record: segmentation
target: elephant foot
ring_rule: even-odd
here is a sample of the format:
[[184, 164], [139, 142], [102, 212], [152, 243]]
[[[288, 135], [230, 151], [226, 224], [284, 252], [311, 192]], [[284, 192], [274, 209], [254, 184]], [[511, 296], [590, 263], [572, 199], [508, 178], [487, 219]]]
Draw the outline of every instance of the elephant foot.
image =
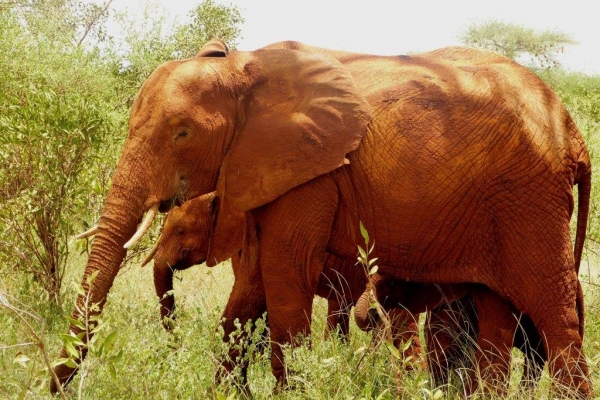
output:
[[595, 397], [589, 379], [589, 373], [582, 351], [570, 347], [550, 363], [550, 371], [553, 376], [552, 389], [553, 397], [564, 398], [589, 399]]
[[405, 361], [404, 367], [405, 371], [409, 372], [414, 371], [427, 371], [428, 369], [428, 365], [426, 360], [422, 357], [416, 358], [412, 356], [406, 356], [406, 354], [404, 359]]
[[288, 374], [294, 375], [293, 371], [288, 371], [283, 379], [277, 379], [273, 392], [274, 395], [285, 395], [286, 392], [301, 390], [304, 386], [299, 386], [294, 381], [290, 382], [288, 379]]
[[[78, 368], [70, 368], [64, 364], [60, 364], [54, 368], [54, 373], [58, 379], [62, 388], [66, 387], [76, 374]], [[52, 394], [55, 394], [59, 392], [59, 387], [53, 375], [51, 375], [50, 383], [50, 387], [49, 389]]]
[[248, 362], [246, 361], [238, 363], [228, 360], [226, 361], [222, 361], [220, 365], [215, 374], [215, 382], [219, 385], [226, 380], [230, 380], [237, 386], [243, 387], [247, 385], [247, 378]]

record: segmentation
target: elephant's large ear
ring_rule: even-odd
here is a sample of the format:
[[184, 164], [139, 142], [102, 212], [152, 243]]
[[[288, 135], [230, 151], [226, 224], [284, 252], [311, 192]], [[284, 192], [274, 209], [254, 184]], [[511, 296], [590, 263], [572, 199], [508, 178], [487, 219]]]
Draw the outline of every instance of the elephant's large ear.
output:
[[209, 41], [200, 49], [196, 55], [196, 57], [226, 57], [229, 52], [228, 46], [220, 38], [214, 38]]
[[362, 96], [349, 71], [337, 60], [327, 55], [294, 50], [270, 49], [250, 53], [236, 52], [238, 65], [242, 65], [250, 83], [241, 100], [241, 124], [222, 165], [217, 188], [219, 195], [232, 212], [246, 211], [270, 202], [289, 190], [318, 176], [329, 172], [347, 163], [345, 156], [358, 147], [370, 120], [370, 106]]

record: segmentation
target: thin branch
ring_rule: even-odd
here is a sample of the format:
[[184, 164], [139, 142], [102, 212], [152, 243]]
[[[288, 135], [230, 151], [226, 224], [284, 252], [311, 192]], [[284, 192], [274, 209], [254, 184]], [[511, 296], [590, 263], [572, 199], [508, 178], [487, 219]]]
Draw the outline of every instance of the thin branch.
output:
[[31, 335], [35, 340], [35, 344], [40, 349], [46, 365], [51, 374], [52, 378], [55, 382], [62, 398], [66, 400], [66, 396], [62, 388], [62, 386], [53, 368], [44, 343], [42, 339], [35, 331], [31, 325], [22, 314], [26, 314], [35, 320], [42, 322], [42, 332], [44, 329], [44, 323], [43, 319], [27, 311], [18, 308], [14, 306], [7, 300], [6, 296], [0, 293], [0, 304], [16, 314], [20, 320], [24, 323]]
[[13, 345], [0, 345], [0, 350], [5, 350], [18, 347], [24, 347], [36, 344], [35, 342], [28, 342], [24, 343], [20, 343]]
[[108, 0], [100, 12], [89, 22], [83, 35], [77, 44], [77, 47], [81, 47], [80, 46], [91, 30], [92, 28], [95, 24], [106, 11], [112, 2], [114, 0]]

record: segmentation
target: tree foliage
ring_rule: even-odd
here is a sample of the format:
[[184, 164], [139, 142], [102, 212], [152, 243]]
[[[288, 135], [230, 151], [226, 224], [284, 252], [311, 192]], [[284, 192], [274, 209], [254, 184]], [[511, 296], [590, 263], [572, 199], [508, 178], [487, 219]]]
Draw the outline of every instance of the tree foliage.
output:
[[102, 198], [108, 188], [111, 172], [126, 134], [129, 105], [142, 83], [157, 65], [167, 60], [192, 55], [213, 35], [220, 36], [234, 44], [239, 32], [238, 25], [242, 20], [238, 10], [218, 5], [211, 0], [204, 1], [190, 14], [190, 21], [180, 25], [167, 25], [164, 15], [148, 12], [134, 23], [123, 16], [120, 21], [129, 25], [128, 33], [120, 37], [110, 37], [106, 22], [115, 14], [110, 8], [111, 0], [96, 3], [76, 0], [24, 0], [0, 4], [0, 77], [0, 155], [0, 235], [0, 274], [16, 271], [26, 280], [30, 279], [47, 292], [50, 302], [61, 304], [62, 285], [69, 255], [73, 248], [68, 238], [96, 222]]
[[[0, 83], [0, 196], [3, 206], [0, 210], [0, 230], [3, 235], [0, 251], [3, 262], [29, 274], [45, 289], [53, 302], [60, 304], [60, 293], [68, 252], [68, 238], [72, 231], [70, 223], [77, 212], [82, 212], [88, 205], [83, 190], [93, 179], [93, 174], [86, 174], [89, 165], [100, 153], [101, 146], [115, 129], [119, 118], [113, 112], [114, 94], [110, 88], [114, 86], [112, 78], [100, 61], [78, 47], [71, 34], [60, 35], [59, 32], [68, 33], [61, 18], [55, 27], [42, 22], [44, 12], [36, 16], [28, 13], [27, 19], [18, 19], [15, 14], [3, 13], [0, 17], [5, 34], [0, 45], [1, 66], [0, 73], [4, 78]], [[60, 9], [63, 15], [69, 10]]]
[[178, 57], [183, 58], [193, 57], [198, 51], [201, 45], [213, 38], [218, 37], [227, 43], [230, 47], [235, 48], [237, 39], [240, 35], [240, 26], [244, 21], [239, 10], [235, 7], [215, 4], [214, 0], [205, 0], [197, 7], [189, 13], [190, 22], [179, 27], [174, 37], [175, 41], [175, 51]]
[[514, 60], [522, 60], [526, 57], [543, 67], [555, 67], [560, 65], [556, 55], [564, 52], [566, 46], [577, 43], [572, 36], [562, 32], [548, 30], [539, 32], [533, 29], [510, 23], [494, 20], [482, 23], [476, 23], [468, 26], [465, 32], [458, 38], [464, 45], [482, 48], [497, 52]]
[[130, 102], [138, 89], [146, 78], [158, 65], [167, 60], [176, 59], [183, 59], [193, 57], [206, 42], [214, 37], [218, 37], [225, 41], [230, 47], [234, 49], [240, 34], [240, 26], [244, 21], [238, 8], [231, 6], [220, 5], [211, 0], [204, 0], [188, 14], [188, 21], [183, 23], [173, 22], [166, 17], [167, 13], [160, 11], [162, 7], [159, 3], [148, 2], [143, 14], [141, 21], [134, 21], [131, 16], [122, 15], [117, 19], [125, 35], [122, 42], [112, 44], [115, 51], [115, 71], [121, 78], [121, 84], [125, 85], [123, 90], [128, 93]]

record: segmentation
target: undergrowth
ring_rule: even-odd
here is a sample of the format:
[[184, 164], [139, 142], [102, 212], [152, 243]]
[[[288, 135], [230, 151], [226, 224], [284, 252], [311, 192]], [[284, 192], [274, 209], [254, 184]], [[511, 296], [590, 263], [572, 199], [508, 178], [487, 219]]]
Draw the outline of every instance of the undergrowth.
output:
[[[122, 357], [111, 366], [106, 360], [91, 356], [83, 362], [88, 372], [79, 394], [80, 374], [74, 379], [66, 393], [67, 398], [114, 399], [172, 399], [205, 398], [224, 399], [242, 397], [230, 379], [217, 386], [214, 377], [220, 360], [227, 352], [218, 327], [219, 317], [226, 303], [233, 281], [232, 268], [226, 263], [211, 269], [199, 266], [177, 273], [175, 287], [178, 303], [177, 325], [173, 335], [164, 331], [159, 319], [158, 302], [154, 293], [151, 269], [132, 264], [123, 270], [116, 280], [103, 314], [104, 330], [101, 336], [116, 332], [115, 351], [122, 352]], [[325, 300], [316, 298], [310, 345], [286, 350], [291, 388], [278, 394], [273, 393], [275, 382], [270, 369], [269, 352], [255, 348], [249, 352], [250, 364], [248, 375], [250, 389], [255, 398], [296, 399], [395, 399], [396, 382], [386, 345], [373, 346], [371, 334], [362, 332], [352, 325], [349, 345], [335, 336], [327, 340], [323, 338], [327, 305]], [[42, 352], [22, 320], [4, 306], [0, 306], [0, 398], [14, 399], [29, 398], [51, 398], [48, 392], [49, 377]], [[50, 310], [47, 303], [19, 290], [20, 283], [10, 275], [2, 278], [0, 292], [11, 304], [20, 306], [29, 313], [24, 315], [45, 344], [50, 358], [54, 360], [61, 345], [59, 337], [66, 329], [66, 317], [55, 309]], [[600, 322], [598, 306], [600, 297], [598, 260], [587, 258], [581, 272], [587, 306], [584, 348], [589, 362], [592, 384], [600, 388]], [[432, 387], [427, 371], [417, 370], [402, 373], [403, 398], [439, 399], [460, 397], [460, 378], [454, 378], [455, 386], [446, 394]], [[514, 350], [508, 398], [549, 398], [550, 381], [546, 371], [539, 386], [532, 394], [520, 392], [518, 387], [524, 358], [518, 350]], [[82, 256], [69, 267], [68, 282], [79, 282], [86, 256]], [[74, 302], [76, 285], [65, 296]]]

